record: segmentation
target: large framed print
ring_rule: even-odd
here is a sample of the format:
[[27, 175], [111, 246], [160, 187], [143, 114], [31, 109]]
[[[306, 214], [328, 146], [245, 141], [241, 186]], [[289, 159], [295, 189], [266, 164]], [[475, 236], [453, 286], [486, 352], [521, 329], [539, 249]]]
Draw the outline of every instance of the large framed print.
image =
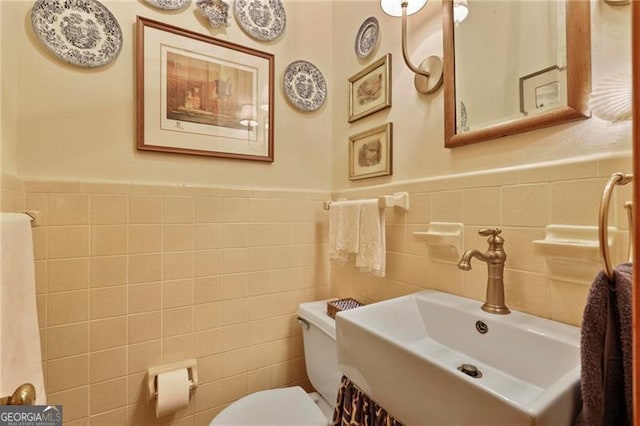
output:
[[274, 55], [138, 16], [137, 21], [137, 148], [143, 150], [273, 162], [274, 158]]

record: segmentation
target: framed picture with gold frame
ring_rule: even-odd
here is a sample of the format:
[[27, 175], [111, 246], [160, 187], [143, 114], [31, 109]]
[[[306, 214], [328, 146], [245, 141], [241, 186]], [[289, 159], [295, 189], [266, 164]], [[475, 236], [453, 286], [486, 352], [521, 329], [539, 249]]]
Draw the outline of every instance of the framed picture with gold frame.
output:
[[366, 68], [349, 78], [348, 82], [349, 110], [349, 116], [348, 121], [352, 122], [381, 110], [391, 107], [392, 92], [391, 77], [391, 67], [392, 55], [389, 53], [374, 62]]
[[354, 135], [349, 138], [350, 142], [349, 151], [349, 180], [356, 180], [380, 176], [392, 175], [392, 138], [393, 124], [390, 122], [385, 124]]
[[138, 16], [137, 23], [137, 149], [142, 150], [274, 162], [274, 55]]

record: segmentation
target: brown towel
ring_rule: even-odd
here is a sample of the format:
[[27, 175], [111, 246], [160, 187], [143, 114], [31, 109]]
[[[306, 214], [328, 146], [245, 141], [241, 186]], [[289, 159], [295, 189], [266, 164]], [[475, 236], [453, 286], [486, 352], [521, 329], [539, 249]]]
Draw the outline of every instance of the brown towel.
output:
[[632, 307], [631, 303], [632, 275], [632, 264], [626, 263], [614, 268], [614, 279], [610, 281], [604, 272], [600, 272], [590, 288], [584, 313], [581, 334], [581, 377], [582, 409], [576, 420], [576, 426], [630, 425], [633, 417], [632, 394]]

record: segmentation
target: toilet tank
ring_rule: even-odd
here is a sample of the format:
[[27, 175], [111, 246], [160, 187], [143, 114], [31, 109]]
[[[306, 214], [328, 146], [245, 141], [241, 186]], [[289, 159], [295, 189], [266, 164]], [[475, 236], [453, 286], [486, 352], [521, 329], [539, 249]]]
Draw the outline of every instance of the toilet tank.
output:
[[338, 368], [335, 329], [335, 320], [328, 316], [326, 312], [327, 301], [320, 301], [300, 304], [298, 310], [298, 316], [310, 324], [308, 328], [302, 320], [303, 340], [306, 368], [307, 374], [313, 386], [331, 406], [335, 404], [342, 374]]

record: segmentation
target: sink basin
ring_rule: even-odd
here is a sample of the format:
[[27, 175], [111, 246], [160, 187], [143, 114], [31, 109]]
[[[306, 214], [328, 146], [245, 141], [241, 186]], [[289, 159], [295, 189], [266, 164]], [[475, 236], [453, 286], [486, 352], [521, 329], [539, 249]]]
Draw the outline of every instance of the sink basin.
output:
[[[339, 365], [343, 373], [391, 414], [406, 425], [554, 425], [572, 425], [579, 406], [580, 352], [579, 348], [580, 332], [579, 328], [514, 311], [508, 315], [490, 314], [481, 310], [481, 302], [442, 292], [429, 290], [338, 313], [336, 320]], [[474, 377], [474, 368], [481, 373], [481, 377]], [[469, 365], [462, 371], [457, 369], [464, 364]]]

